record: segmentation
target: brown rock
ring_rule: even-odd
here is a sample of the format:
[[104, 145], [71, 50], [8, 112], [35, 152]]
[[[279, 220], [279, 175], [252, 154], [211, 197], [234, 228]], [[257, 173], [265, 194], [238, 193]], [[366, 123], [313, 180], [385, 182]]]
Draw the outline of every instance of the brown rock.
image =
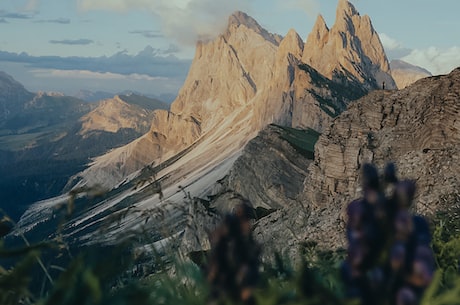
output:
[[360, 16], [352, 4], [346, 0], [339, 0], [336, 16], [336, 20], [334, 26], [329, 30], [323, 18], [319, 16], [313, 29], [307, 39], [302, 57], [302, 61], [308, 64], [330, 79], [347, 81], [355, 79], [364, 84], [367, 89], [377, 89], [382, 87], [384, 81], [387, 89], [392, 89], [397, 88], [390, 74], [390, 67], [383, 48], [377, 33], [374, 29], [368, 15]]

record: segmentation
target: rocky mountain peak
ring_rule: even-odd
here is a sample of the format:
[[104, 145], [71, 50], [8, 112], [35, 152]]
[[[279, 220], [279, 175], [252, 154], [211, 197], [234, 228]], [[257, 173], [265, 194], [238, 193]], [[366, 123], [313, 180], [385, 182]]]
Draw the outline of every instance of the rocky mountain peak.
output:
[[304, 43], [300, 36], [298, 34], [294, 29], [290, 29], [279, 45], [278, 54], [283, 54], [287, 55], [287, 53], [291, 53], [293, 55], [298, 58], [301, 58], [304, 48]]
[[329, 30], [323, 18], [319, 16], [313, 30], [308, 37], [304, 50], [302, 60], [330, 79], [341, 81], [357, 80], [364, 84], [365, 88], [372, 89], [382, 88], [384, 81], [387, 89], [394, 89], [396, 86], [390, 74], [390, 69], [388, 61], [382, 45], [377, 33], [374, 29], [368, 16], [361, 16], [350, 2], [346, 0], [339, 0], [337, 9], [335, 25]]
[[119, 95], [113, 96], [113, 98], [102, 100], [96, 108], [87, 114], [83, 116], [80, 120], [82, 127], [78, 134], [84, 137], [88, 136], [92, 133], [106, 131], [104, 132], [116, 133], [122, 129], [133, 129], [141, 135], [149, 130], [152, 117], [151, 111], [128, 103], [121, 99]]
[[229, 27], [232, 25], [241, 26], [239, 25], [244, 25], [247, 27], [256, 31], [261, 31], [262, 27], [259, 25], [257, 21], [245, 13], [241, 11], [235, 11], [229, 18], [228, 23]]
[[[252, 18], [242, 12], [236, 12], [230, 16], [227, 30], [213, 41], [199, 42], [189, 73], [176, 99], [171, 105], [170, 111], [156, 111], [150, 129], [139, 141], [97, 160], [85, 174], [90, 181], [90, 176], [118, 183], [123, 177], [153, 162], [160, 162], [192, 147], [190, 158], [199, 158], [194, 164], [206, 167], [210, 160], [231, 160], [258, 131], [271, 123], [297, 128], [311, 128], [320, 132], [345, 108], [348, 102], [362, 96], [368, 89], [377, 87], [376, 75], [381, 71], [381, 64], [373, 58], [387, 60], [377, 36], [361, 32], [359, 15], [354, 15], [347, 30], [328, 28], [322, 17], [318, 18], [316, 28], [306, 45], [294, 30], [290, 30], [284, 38], [266, 31]], [[370, 46], [373, 42], [379, 44], [381, 57], [375, 56]], [[98, 173], [104, 172], [124, 175], [111, 178]], [[356, 11], [351, 8], [347, 8], [350, 14]], [[217, 155], [215, 150], [226, 150]], [[318, 34], [322, 43], [316, 42]]]
[[360, 16], [359, 15], [359, 13], [354, 6], [354, 5], [347, 0], [339, 0], [338, 5], [336, 11], [336, 22], [338, 22], [341, 20], [346, 20], [351, 18], [356, 15]]
[[279, 35], [270, 33], [266, 30], [260, 26], [256, 20], [245, 13], [241, 11], [235, 11], [229, 18], [228, 23], [228, 27], [226, 36], [230, 35], [232, 28], [237, 28], [241, 26], [244, 26], [249, 29], [259, 34], [272, 43], [277, 46], [283, 38]]
[[322, 45], [326, 43], [329, 32], [329, 29], [322, 15], [318, 15], [317, 19], [312, 30], [310, 35], [308, 38], [315, 41], [318, 45]]

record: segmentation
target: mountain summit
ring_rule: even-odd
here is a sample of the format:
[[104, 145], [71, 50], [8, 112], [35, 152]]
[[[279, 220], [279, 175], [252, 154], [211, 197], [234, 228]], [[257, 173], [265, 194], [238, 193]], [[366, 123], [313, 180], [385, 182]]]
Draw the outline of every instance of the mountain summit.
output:
[[[370, 87], [357, 77], [350, 78], [346, 83], [325, 77], [322, 73], [302, 61], [302, 57], [307, 51], [302, 40], [294, 30], [290, 30], [285, 37], [270, 33], [261, 27], [253, 18], [242, 12], [236, 12], [229, 17], [228, 27], [224, 33], [212, 41], [197, 43], [196, 52], [186, 80], [176, 99], [171, 105], [170, 111], [156, 111], [150, 131], [141, 138], [125, 147], [113, 151], [108, 155], [98, 158], [82, 175], [83, 179], [80, 183], [96, 183], [112, 187], [132, 173], [153, 162], [159, 163], [170, 158], [193, 145], [198, 145], [201, 150], [202, 166], [214, 158], [223, 161], [239, 153], [246, 143], [268, 124], [273, 123], [296, 128], [312, 128], [320, 132], [329, 124], [334, 117], [344, 110], [349, 102], [364, 95]], [[213, 149], [218, 150], [206, 159], [204, 153]], [[341, 70], [349, 76], [357, 71], [348, 71], [345, 67]], [[354, 32], [349, 32], [348, 36], [353, 38]], [[353, 68], [359, 68], [358, 62]]]
[[240, 11], [236, 11], [236, 12], [232, 14], [229, 18], [228, 25], [228, 29], [234, 27], [238, 27], [242, 25], [249, 29], [253, 30], [254, 32], [259, 34], [269, 41], [278, 46], [282, 39], [282, 36], [275, 34], [270, 33], [259, 25], [259, 24], [256, 20], [245, 13]]
[[[184, 219], [181, 213], [187, 204], [178, 188], [183, 189], [199, 198], [213, 197], [222, 186], [220, 182], [226, 177], [248, 143], [271, 123], [287, 129], [276, 129], [280, 135], [299, 129], [311, 131], [310, 151], [318, 134], [326, 131], [337, 116], [346, 109], [347, 105], [377, 88], [383, 78], [390, 88], [394, 83], [388, 72], [388, 63], [379, 39], [372, 27], [368, 17], [361, 17], [347, 1], [339, 1], [337, 23], [330, 31], [320, 16], [306, 45], [295, 30], [291, 30], [283, 37], [269, 33], [253, 19], [240, 11], [230, 16], [227, 30], [212, 41], [198, 42], [195, 55], [186, 80], [170, 110], [158, 110], [154, 112], [150, 130], [141, 137], [130, 143], [95, 159], [91, 166], [72, 180], [79, 186], [88, 186], [99, 184], [114, 191], [98, 207], [98, 212], [83, 211], [81, 215], [86, 229], [93, 233], [100, 224], [97, 213], [107, 213], [110, 208], [124, 208], [132, 204], [139, 210], [160, 206], [174, 211], [174, 217], [162, 220], [165, 226], [169, 221], [180, 225]], [[106, 240], [117, 240], [117, 232], [123, 232], [139, 224], [139, 216], [133, 211]], [[161, 181], [162, 198], [155, 197], [146, 185], [141, 183], [133, 189], [129, 186], [147, 177]], [[280, 166], [284, 177], [289, 177], [286, 167]], [[269, 129], [264, 140], [273, 137]], [[244, 168], [244, 174], [253, 169]], [[298, 156], [291, 150], [294, 159]], [[298, 175], [305, 175], [302, 169]]]
[[305, 63], [310, 65], [322, 74], [330, 79], [346, 81], [351, 79], [355, 79], [364, 84], [367, 89], [377, 89], [382, 87], [384, 82], [387, 89], [396, 89], [396, 85], [390, 74], [390, 66], [382, 45], [377, 33], [374, 29], [368, 15], [361, 16], [352, 4], [346, 0], [339, 0], [336, 15], [335, 25], [329, 30], [322, 16], [318, 16], [317, 20], [312, 31], [309, 35], [306, 42], [302, 59]]

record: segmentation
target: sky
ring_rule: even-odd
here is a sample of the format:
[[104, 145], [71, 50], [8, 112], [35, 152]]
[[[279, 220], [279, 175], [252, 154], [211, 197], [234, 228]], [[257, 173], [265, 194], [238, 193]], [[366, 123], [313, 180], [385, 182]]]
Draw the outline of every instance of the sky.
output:
[[[224, 30], [229, 15], [236, 10], [245, 11], [270, 32], [284, 35], [293, 27], [305, 41], [319, 13], [323, 16], [330, 28], [334, 23], [338, 0], [103, 0], [0, 0], [0, 70], [10, 74], [30, 91], [56, 91], [71, 95], [76, 94], [79, 90], [102, 91], [114, 93], [129, 90], [151, 95], [171, 94], [175, 95], [184, 82], [193, 57], [197, 40], [211, 40]], [[460, 64], [460, 0], [350, 0], [362, 15], [369, 15], [390, 59], [402, 59], [410, 63], [425, 68], [435, 75], [448, 73]]]

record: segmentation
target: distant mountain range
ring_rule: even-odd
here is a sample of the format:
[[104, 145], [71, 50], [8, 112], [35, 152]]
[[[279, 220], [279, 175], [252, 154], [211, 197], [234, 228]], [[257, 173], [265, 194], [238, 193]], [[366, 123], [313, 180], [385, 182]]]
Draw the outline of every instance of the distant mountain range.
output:
[[168, 105], [157, 100], [133, 94], [117, 96], [91, 105], [76, 98], [54, 93], [31, 93], [9, 75], [0, 72], [0, 106], [2, 110], [0, 118], [0, 195], [2, 199], [0, 207], [17, 218], [30, 203], [60, 194], [70, 176], [82, 170], [92, 158], [118, 146], [124, 145], [149, 130], [153, 109], [169, 109]]
[[[244, 12], [237, 12], [230, 16], [227, 29], [213, 41], [198, 43], [194, 59], [185, 83], [169, 110], [154, 110], [148, 120], [148, 127], [140, 137], [95, 158], [88, 168], [75, 174], [65, 187], [79, 193], [73, 217], [64, 224], [63, 233], [71, 244], [117, 243], [122, 239], [143, 232], [149, 232], [149, 243], [169, 240], [171, 236], [181, 238], [181, 249], [187, 252], [205, 249], [210, 246], [203, 228], [214, 223], [212, 213], [228, 211], [243, 198], [251, 201], [259, 216], [255, 228], [256, 238], [270, 251], [284, 251], [294, 257], [300, 243], [313, 240], [327, 249], [344, 246], [344, 207], [349, 200], [359, 196], [359, 172], [364, 162], [374, 162], [381, 166], [388, 161], [395, 161], [403, 176], [417, 178], [418, 187], [416, 211], [428, 215], [443, 209], [444, 195], [457, 201], [455, 191], [460, 185], [457, 166], [454, 160], [460, 146], [460, 126], [458, 121], [460, 88], [460, 68], [448, 75], [422, 79], [402, 90], [396, 89], [403, 81], [396, 82], [379, 38], [368, 16], [361, 16], [349, 1], [339, 0], [335, 23], [330, 29], [320, 15], [305, 43], [293, 29], [283, 37], [270, 33]], [[59, 207], [69, 203], [69, 196], [64, 195], [33, 204], [19, 220], [19, 229], [37, 240], [52, 233]], [[104, 103], [84, 116], [79, 131], [88, 135], [101, 124], [106, 132], [143, 125], [109, 112], [112, 104], [123, 109], [128, 98], [119, 97]], [[95, 199], [89, 195], [96, 186], [109, 190]], [[192, 219], [199, 219], [201, 226], [190, 226]], [[413, 71], [396, 62], [396, 69]], [[208, 211], [201, 217], [196, 211]]]
[[144, 96], [152, 99], [156, 99], [165, 103], [170, 104], [174, 100], [176, 96], [172, 94], [161, 94], [158, 96], [146, 95], [138, 92], [126, 91], [120, 92], [115, 94], [110, 92], [98, 91], [94, 92], [89, 90], [80, 90], [73, 96], [79, 99], [89, 102], [96, 102], [101, 100], [110, 98], [116, 95], [131, 95], [133, 94], [137, 96]]

